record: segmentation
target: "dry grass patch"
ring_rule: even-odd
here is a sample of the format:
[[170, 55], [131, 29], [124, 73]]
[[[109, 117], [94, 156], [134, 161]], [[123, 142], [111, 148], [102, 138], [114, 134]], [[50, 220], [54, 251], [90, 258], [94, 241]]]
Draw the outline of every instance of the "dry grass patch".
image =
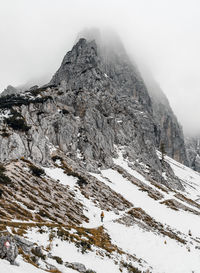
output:
[[165, 230], [163, 225], [161, 223], [157, 222], [143, 210], [140, 208], [133, 208], [127, 213], [137, 219], [141, 220], [148, 226], [153, 229], [158, 231], [162, 234], [176, 240], [181, 243], [186, 244], [186, 241], [181, 238], [175, 234], [175, 233], [170, 230]]
[[199, 209], [200, 209], [200, 204], [199, 204], [192, 200], [186, 197], [180, 193], [176, 193], [175, 196], [177, 198], [182, 201], [189, 203], [188, 204], [193, 206]]
[[197, 215], [200, 215], [200, 212], [196, 211], [197, 210], [191, 209], [191, 208], [184, 205], [185, 204], [180, 203], [177, 201], [173, 199], [169, 199], [167, 200], [166, 200], [162, 202], [159, 203], [164, 204], [165, 204], [165, 205], [174, 210], [178, 211], [179, 209], [190, 212]]
[[167, 199], [169, 200], [164, 200], [166, 201], [160, 202], [160, 203], [165, 205], [170, 208], [176, 211], [180, 210], [177, 208], [177, 206], [176, 201], [172, 199]]

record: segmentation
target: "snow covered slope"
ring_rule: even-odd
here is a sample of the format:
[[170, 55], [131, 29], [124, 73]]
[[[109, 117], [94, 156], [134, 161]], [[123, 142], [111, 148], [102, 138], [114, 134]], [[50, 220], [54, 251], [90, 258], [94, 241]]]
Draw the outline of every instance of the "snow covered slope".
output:
[[[66, 263], [80, 263], [85, 266], [85, 270], [92, 270], [97, 273], [144, 272], [161, 273], [200, 273], [200, 206], [198, 202], [200, 189], [200, 175], [192, 170], [166, 156], [164, 164], [169, 164], [184, 185], [185, 191], [174, 190], [151, 179], [148, 175], [148, 166], [143, 165], [143, 172], [139, 173], [134, 166], [135, 162], [129, 162], [127, 158], [123, 158], [123, 150], [118, 149], [118, 158], [114, 159], [115, 166], [111, 169], [99, 169], [99, 173], [85, 173], [88, 182], [82, 183], [78, 182], [78, 178], [66, 172], [61, 162], [50, 168], [45, 168], [47, 182], [55, 181], [60, 188], [67, 189], [82, 209], [82, 223], [77, 225], [68, 221], [56, 225], [54, 221], [43, 218], [44, 222], [40, 223], [40, 228], [34, 216], [31, 223], [25, 223], [13, 221], [7, 222], [7, 230], [14, 234], [23, 228], [24, 237], [41, 246], [47, 258], [45, 262], [40, 261], [38, 268], [22, 261], [22, 256], [18, 256], [19, 267], [8, 265], [6, 261], [0, 260], [0, 272], [39, 272], [47, 268], [47, 263], [55, 266], [59, 272], [79, 272], [66, 266]], [[100, 214], [103, 209], [105, 215], [103, 224], [100, 220]], [[61, 265], [51, 257], [59, 257], [62, 261]], [[167, 174], [163, 173], [163, 179], [167, 179]], [[120, 199], [120, 204], [115, 202]]]

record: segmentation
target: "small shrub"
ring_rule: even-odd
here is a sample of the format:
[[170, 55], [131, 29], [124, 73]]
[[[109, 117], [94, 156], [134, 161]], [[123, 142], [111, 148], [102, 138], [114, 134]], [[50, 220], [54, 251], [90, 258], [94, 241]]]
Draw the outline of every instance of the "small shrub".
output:
[[10, 134], [6, 132], [4, 132], [0, 135], [5, 138], [6, 138], [10, 136]]
[[0, 199], [2, 196], [3, 192], [4, 191], [0, 189]]
[[6, 128], [3, 128], [2, 131], [1, 136], [4, 137], [9, 137], [11, 135], [7, 132]]
[[6, 175], [3, 173], [7, 170], [6, 169], [1, 163], [0, 166], [0, 184], [2, 184], [7, 185], [11, 183], [11, 179]]
[[11, 179], [7, 176], [4, 174], [0, 172], [0, 184], [2, 184], [7, 185], [11, 183]]
[[31, 164], [31, 162], [23, 156], [19, 159], [29, 164]]
[[57, 161], [55, 160], [60, 160], [62, 163], [63, 160], [60, 156], [56, 155], [52, 157], [52, 159], [55, 163]]
[[33, 254], [37, 257], [42, 258], [40, 259], [44, 260], [46, 259], [46, 255], [44, 254], [43, 254], [42, 250], [38, 247], [33, 248], [31, 250], [32, 254]]
[[0, 172], [5, 172], [6, 170], [6, 169], [1, 163], [0, 165]]
[[36, 96], [40, 94], [41, 92], [41, 90], [39, 89], [34, 89], [33, 91], [32, 89], [30, 93], [34, 96]]
[[80, 187], [84, 187], [83, 186], [88, 184], [88, 183], [83, 177], [79, 176], [78, 176], [78, 181], [77, 182]]
[[65, 109], [62, 109], [62, 112], [64, 115], [69, 114], [69, 111]]
[[21, 114], [16, 111], [12, 109], [11, 112], [12, 116], [8, 118], [5, 119], [5, 121], [9, 127], [10, 126], [13, 130], [16, 130], [26, 132], [31, 128], [29, 125], [28, 127], [24, 118]]
[[59, 264], [63, 264], [63, 261], [60, 257], [56, 256], [52, 256], [52, 259], [57, 260], [55, 261]]
[[77, 242], [75, 243], [76, 247], [81, 248], [81, 253], [83, 254], [87, 253], [87, 250], [91, 250], [91, 244], [90, 243], [85, 241], [80, 241], [82, 242]]
[[36, 165], [30, 164], [29, 167], [31, 171], [34, 176], [40, 177], [45, 174], [45, 171], [44, 170], [40, 168], [35, 166]]
[[123, 262], [122, 261], [122, 266], [126, 268], [127, 268], [128, 272], [133, 273], [143, 273], [141, 271], [134, 267], [133, 267], [131, 263], [127, 264], [129, 263]]

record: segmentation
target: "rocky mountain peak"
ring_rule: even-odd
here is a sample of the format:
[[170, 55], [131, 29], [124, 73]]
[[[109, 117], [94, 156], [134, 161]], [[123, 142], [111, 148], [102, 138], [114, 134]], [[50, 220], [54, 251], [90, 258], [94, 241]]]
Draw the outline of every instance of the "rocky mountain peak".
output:
[[21, 91], [19, 89], [12, 86], [13, 85], [8, 85], [3, 91], [0, 95], [3, 96], [11, 95], [13, 94], [17, 94]]
[[[133, 64], [118, 38], [109, 37], [111, 41], [118, 40], [112, 48], [110, 42], [104, 41], [103, 36], [95, 35], [98, 39], [94, 41], [92, 33], [87, 41], [88, 33], [86, 38], [82, 37], [64, 57], [60, 67], [49, 84], [41, 88], [35, 87], [20, 95], [3, 99], [0, 103], [3, 115], [7, 115], [2, 124], [3, 135], [2, 133], [1, 160], [13, 159], [20, 156], [30, 157], [43, 164], [48, 164], [51, 160], [51, 146], [57, 147], [71, 158], [79, 167], [98, 172], [99, 167], [113, 166], [113, 159], [116, 155], [116, 147], [123, 147], [124, 155], [131, 160], [143, 163], [151, 167], [151, 174], [161, 180], [162, 165], [155, 150], [159, 148], [160, 141], [164, 139], [168, 151], [174, 151], [173, 140], [173, 126], [161, 126], [155, 116], [151, 98], [144, 82], [138, 70]], [[7, 148], [11, 142], [15, 142], [11, 150]], [[166, 139], [160, 137], [161, 130]], [[181, 186], [176, 180], [176, 186]], [[15, 122], [20, 119], [20, 123]], [[168, 131], [172, 132], [167, 135]]]
[[[160, 144], [164, 144], [165, 152], [183, 163], [185, 159], [185, 148], [181, 129], [165, 96], [152, 79], [145, 83], [137, 69], [132, 63], [123, 47], [116, 42], [113, 46], [96, 34], [95, 39], [91, 36], [81, 37], [69, 52], [65, 56], [60, 67], [49, 84], [41, 87], [35, 86], [19, 94], [13, 94], [0, 97], [0, 162], [0, 217], [0, 232], [6, 235], [0, 239], [0, 257], [14, 263], [17, 254], [15, 250], [19, 249], [20, 262], [26, 262], [36, 266], [38, 271], [45, 270], [53, 272], [145, 272], [174, 272], [175, 267], [180, 272], [199, 272], [199, 218], [200, 213], [199, 196], [199, 174], [184, 166], [166, 155], [163, 150], [159, 153]], [[2, 264], [0, 259], [0, 271], [6, 267], [11, 265]], [[22, 272], [36, 272], [29, 267]], [[104, 220], [99, 218], [104, 209]], [[180, 267], [183, 257], [187, 262]], [[158, 253], [160, 258], [158, 263], [157, 256], [151, 253]], [[10, 249], [6, 248], [8, 242], [12, 246]], [[196, 258], [196, 267], [193, 266]]]
[[67, 86], [73, 90], [85, 90], [95, 92], [104, 92], [106, 91], [121, 97], [126, 96], [132, 96], [142, 104], [147, 111], [151, 112], [151, 101], [147, 90], [139, 72], [135, 66], [133, 65], [120, 40], [117, 36], [110, 35], [110, 39], [106, 40], [107, 35], [100, 35], [99, 32], [92, 32], [88, 31], [80, 35], [86, 35], [86, 38], [80, 38], [71, 50], [65, 56], [60, 67], [51, 80], [50, 84], [57, 85], [64, 82]]

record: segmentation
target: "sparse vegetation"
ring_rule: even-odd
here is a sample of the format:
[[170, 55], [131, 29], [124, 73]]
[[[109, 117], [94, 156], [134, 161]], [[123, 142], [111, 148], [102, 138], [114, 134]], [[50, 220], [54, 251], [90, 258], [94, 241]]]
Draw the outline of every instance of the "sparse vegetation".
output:
[[77, 248], [81, 248], [81, 253], [83, 254], [87, 253], [87, 250], [91, 250], [91, 244], [89, 242], [85, 241], [80, 241], [82, 242], [76, 242], [76, 244], [75, 244]]
[[63, 264], [63, 261], [60, 257], [56, 256], [52, 256], [51, 258], [55, 260], [57, 260], [55, 261], [59, 264]]
[[8, 133], [6, 128], [4, 128], [3, 127], [2, 132], [0, 135], [3, 137], [5, 137], [5, 138], [10, 136], [10, 134]]
[[36, 165], [30, 164], [29, 163], [29, 167], [31, 171], [34, 176], [40, 177], [45, 174], [45, 171], [44, 170], [40, 168], [35, 166]]
[[0, 184], [7, 185], [11, 183], [11, 179], [5, 174], [6, 169], [1, 163], [0, 165]]
[[121, 262], [121, 265], [128, 270], [129, 273], [141, 273], [143, 272], [134, 267], [133, 266], [131, 263], [123, 262]]
[[175, 234], [173, 231], [169, 230], [165, 230], [163, 224], [157, 222], [142, 209], [140, 208], [133, 208], [127, 213], [137, 219], [139, 219], [143, 221], [149, 227], [160, 232], [162, 234], [171, 238], [172, 239], [176, 240], [181, 243], [184, 244], [186, 243], [186, 241]]
[[161, 160], [162, 166], [164, 163], [164, 157], [166, 153], [165, 150], [165, 146], [163, 142], [161, 142], [160, 147], [161, 157], [162, 155]]
[[57, 161], [55, 160], [60, 160], [62, 162], [63, 161], [62, 157], [61, 157], [57, 155], [53, 156], [52, 155], [52, 159], [55, 163]]
[[42, 259], [43, 260], [47, 259], [46, 258], [46, 255], [43, 254], [42, 251], [38, 251], [37, 246], [36, 248], [32, 248], [31, 250], [32, 254]]
[[76, 172], [72, 170], [72, 169], [68, 167], [64, 161], [62, 161], [63, 168], [65, 173], [74, 177], [78, 178], [77, 184], [78, 183], [81, 188], [83, 185], [87, 185], [88, 183], [86, 179], [82, 176]]
[[15, 110], [12, 109], [11, 112], [12, 116], [9, 116], [11, 117], [5, 119], [5, 121], [9, 127], [10, 127], [14, 130], [16, 130], [26, 132], [32, 127], [28, 126], [27, 126], [26, 122], [23, 116]]

